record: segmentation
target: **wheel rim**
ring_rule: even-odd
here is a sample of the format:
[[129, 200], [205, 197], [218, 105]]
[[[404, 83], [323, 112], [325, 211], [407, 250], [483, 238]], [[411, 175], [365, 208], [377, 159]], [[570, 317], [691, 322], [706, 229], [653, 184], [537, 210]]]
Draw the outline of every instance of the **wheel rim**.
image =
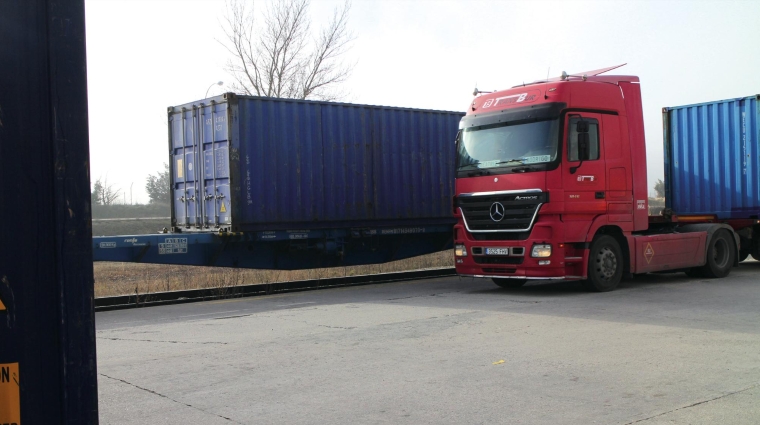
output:
[[722, 268], [726, 267], [729, 259], [729, 249], [728, 244], [725, 239], [720, 238], [715, 241], [714, 247], [713, 245], [712, 255], [714, 263], [717, 267]]
[[617, 271], [617, 258], [614, 252], [607, 246], [600, 249], [596, 257], [596, 270], [599, 276], [600, 277], [605, 280], [611, 280]]

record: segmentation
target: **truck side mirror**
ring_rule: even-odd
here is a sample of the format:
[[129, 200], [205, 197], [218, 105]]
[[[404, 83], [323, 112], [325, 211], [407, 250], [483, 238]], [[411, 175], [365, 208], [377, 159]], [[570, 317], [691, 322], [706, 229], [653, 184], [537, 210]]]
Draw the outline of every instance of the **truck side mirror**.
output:
[[582, 165], [583, 161], [589, 159], [589, 140], [588, 127], [586, 123], [586, 132], [581, 133], [580, 131], [577, 135], [578, 158], [580, 161], [578, 165], [570, 168], [570, 173], [574, 175], [578, 168]]
[[589, 148], [589, 135], [586, 131], [585, 133], [578, 133], [578, 156], [579, 160], [583, 161], [584, 160], [588, 160], [590, 155]]

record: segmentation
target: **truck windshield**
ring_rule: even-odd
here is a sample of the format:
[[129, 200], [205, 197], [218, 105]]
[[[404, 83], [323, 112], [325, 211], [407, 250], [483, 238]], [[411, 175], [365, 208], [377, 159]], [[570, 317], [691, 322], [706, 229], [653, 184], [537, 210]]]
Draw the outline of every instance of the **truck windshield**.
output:
[[532, 164], [548, 163], [553, 161], [557, 158], [559, 119], [551, 119], [536, 122], [520, 123], [498, 123], [463, 129], [457, 142], [457, 171], [503, 167], [508, 167]]

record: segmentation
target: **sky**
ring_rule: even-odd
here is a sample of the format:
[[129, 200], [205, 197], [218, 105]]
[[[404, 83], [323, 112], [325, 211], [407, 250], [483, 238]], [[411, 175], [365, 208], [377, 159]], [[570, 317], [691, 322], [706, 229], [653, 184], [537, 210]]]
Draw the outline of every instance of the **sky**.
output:
[[[471, 103], [473, 89], [489, 90], [502, 89], [566, 72], [571, 74], [624, 63], [628, 65], [611, 73], [640, 76], [642, 89], [650, 191], [663, 172], [661, 108], [760, 94], [760, 24], [760, 1], [571, 1], [353, 0], [348, 28], [357, 36], [345, 58], [356, 65], [342, 89], [349, 93], [343, 101], [364, 104], [462, 111]], [[224, 66], [231, 57], [224, 45], [223, 25], [226, 8], [224, 0], [85, 0], [86, 14], [91, 180], [103, 179], [121, 191], [123, 203], [147, 203], [149, 199], [144, 189], [147, 176], [162, 170], [169, 157], [165, 108], [197, 100], [227, 91], [232, 80]], [[312, 30], [317, 31], [344, 1], [311, 0]], [[267, 0], [256, 0], [254, 8], [261, 13]]]

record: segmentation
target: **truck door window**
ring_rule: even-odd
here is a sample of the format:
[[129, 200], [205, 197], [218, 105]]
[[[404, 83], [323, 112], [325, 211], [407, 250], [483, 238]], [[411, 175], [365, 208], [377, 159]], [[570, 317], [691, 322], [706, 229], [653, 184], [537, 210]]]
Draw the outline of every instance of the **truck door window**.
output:
[[577, 122], [582, 119], [588, 123], [589, 133], [589, 156], [588, 160], [599, 160], [599, 131], [598, 120], [591, 118], [587, 118], [571, 117], [568, 126], [568, 161], [578, 161], [578, 134], [576, 128]]

